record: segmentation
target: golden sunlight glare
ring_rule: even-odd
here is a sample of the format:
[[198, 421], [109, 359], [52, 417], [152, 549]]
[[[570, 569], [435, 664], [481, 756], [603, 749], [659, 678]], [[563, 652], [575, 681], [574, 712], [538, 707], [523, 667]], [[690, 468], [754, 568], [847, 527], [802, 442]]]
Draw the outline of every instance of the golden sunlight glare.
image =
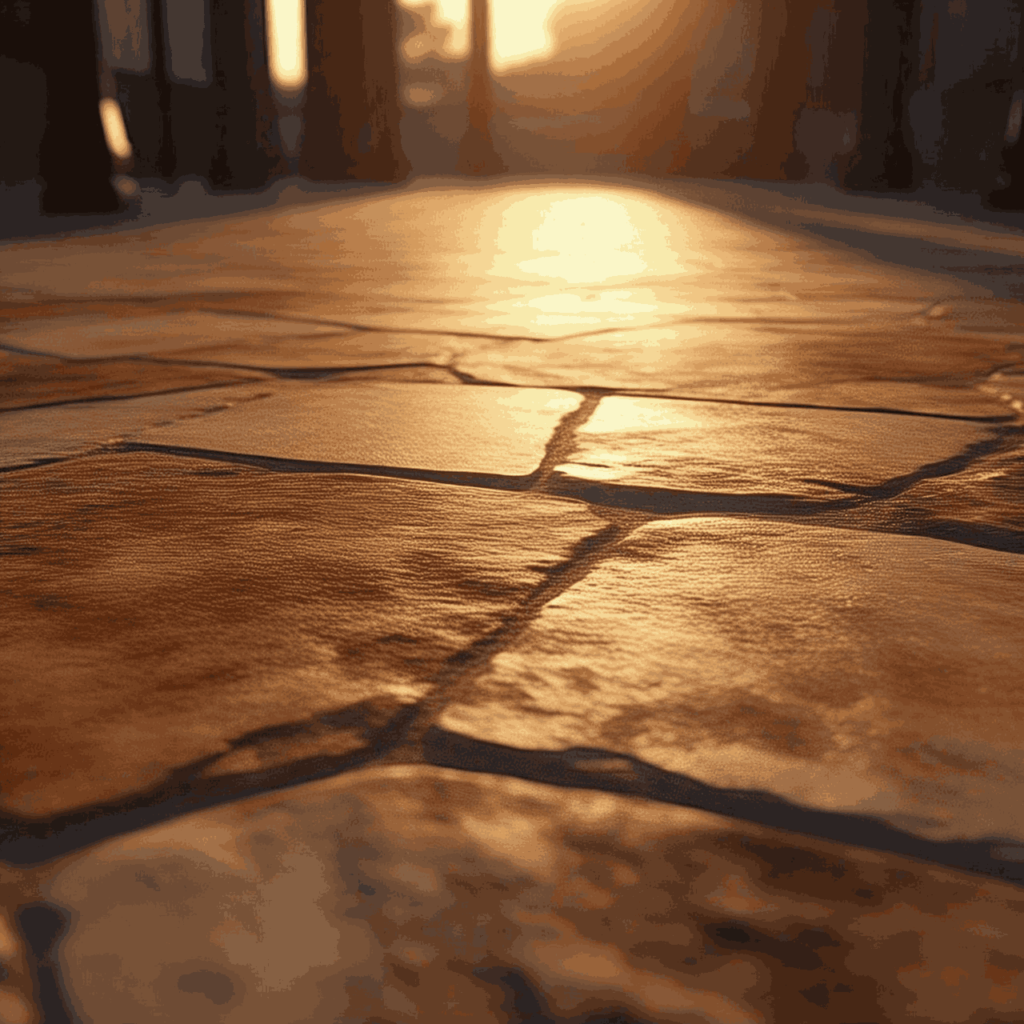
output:
[[266, 9], [269, 65], [271, 78], [276, 88], [282, 93], [295, 95], [303, 89], [307, 80], [307, 68], [305, 26], [305, 0], [267, 0]]
[[[563, 0], [491, 0], [490, 7], [491, 26], [489, 59], [493, 69], [499, 72], [552, 55], [553, 43], [548, 30], [548, 17]], [[407, 8], [433, 9], [432, 19], [436, 24], [446, 26], [450, 32], [446, 46], [448, 56], [456, 58], [467, 56], [469, 48], [469, 0], [401, 0]]]
[[111, 155], [123, 161], [132, 155], [132, 148], [127, 132], [121, 109], [117, 101], [112, 98], [106, 97], [99, 100], [100, 115], [106, 143]]
[[498, 72], [535, 60], [550, 56], [553, 51], [553, 42], [548, 31], [549, 14], [560, 4], [560, 0], [491, 0], [491, 36], [490, 59], [492, 67]]

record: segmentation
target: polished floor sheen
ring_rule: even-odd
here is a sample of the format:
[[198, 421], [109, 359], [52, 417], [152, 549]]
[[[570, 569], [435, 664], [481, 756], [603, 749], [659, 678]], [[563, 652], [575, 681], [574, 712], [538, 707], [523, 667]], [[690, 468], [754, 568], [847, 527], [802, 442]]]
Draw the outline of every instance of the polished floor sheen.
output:
[[1024, 688], [1024, 309], [1019, 274], [1024, 232], [903, 202], [787, 185], [508, 178], [482, 184], [434, 179], [326, 192], [293, 183], [254, 201], [148, 198], [134, 223], [0, 244], [0, 497], [4, 554], [0, 792], [0, 1018], [16, 1024], [73, 1021], [256, 1024], [429, 1021], [714, 1024], [987, 1024], [1024, 1018]]

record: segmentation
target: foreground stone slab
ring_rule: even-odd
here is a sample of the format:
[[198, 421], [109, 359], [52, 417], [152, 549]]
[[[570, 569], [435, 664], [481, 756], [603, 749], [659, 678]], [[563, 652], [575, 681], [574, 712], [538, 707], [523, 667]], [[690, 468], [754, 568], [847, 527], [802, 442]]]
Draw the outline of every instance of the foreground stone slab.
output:
[[80, 1019], [271, 1024], [464, 1019], [487, 1024], [513, 1020], [834, 1024], [838, 1021], [1012, 1021], [1024, 1011], [1018, 979], [1024, 967], [1016, 939], [1024, 896], [1019, 888], [976, 876], [652, 802], [430, 768], [391, 766], [212, 809], [96, 846], [24, 875], [19, 919], [46, 918], [55, 940], [44, 961], [59, 977], [68, 1009]]
[[577, 444], [570, 461], [558, 467], [560, 472], [573, 476], [640, 486], [735, 494], [773, 493], [822, 498], [867, 491], [931, 465], [953, 459], [993, 438], [993, 430], [977, 423], [921, 417], [630, 397], [605, 397], [576, 435]]
[[1005, 838], [1019, 845], [1024, 836], [1024, 760], [1019, 745], [1024, 703], [1019, 681], [1024, 648], [1024, 604], [1017, 593], [1022, 557], [928, 539], [745, 519], [695, 517], [644, 525], [584, 579], [557, 597], [444, 713], [439, 724], [477, 738], [524, 749], [597, 748], [638, 758], [714, 786], [766, 791], [808, 807], [873, 815], [930, 839]]
[[[2, 808], [36, 817], [126, 796], [162, 783], [177, 769], [236, 772], [365, 746], [401, 706], [426, 694], [448, 659], [505, 622], [585, 536], [604, 525], [578, 503], [540, 497], [341, 475], [279, 474], [144, 453], [94, 457], [7, 475], [3, 482], [4, 529], [8, 558], [2, 650], [4, 681]], [[296, 727], [256, 737], [253, 731], [288, 725]], [[223, 765], [209, 763], [231, 752]]]

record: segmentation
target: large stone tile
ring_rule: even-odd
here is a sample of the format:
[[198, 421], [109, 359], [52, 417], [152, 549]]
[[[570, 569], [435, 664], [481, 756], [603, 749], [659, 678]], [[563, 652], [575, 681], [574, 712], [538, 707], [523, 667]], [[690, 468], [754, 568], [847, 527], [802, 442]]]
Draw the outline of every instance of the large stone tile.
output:
[[68, 1007], [79, 1020], [346, 1024], [435, 1020], [653, 1021], [669, 1024], [834, 1024], [838, 1021], [1012, 1021], [1024, 1011], [1019, 980], [1024, 964], [1016, 942], [1024, 897], [1017, 887], [900, 858], [731, 822], [714, 815], [638, 800], [429, 768], [377, 769], [211, 810], [109, 841], [25, 876], [25, 919], [46, 920], [57, 939], [43, 963], [59, 977]]
[[328, 382], [281, 389], [260, 403], [240, 403], [216, 417], [176, 422], [148, 435], [156, 443], [301, 460], [405, 467], [434, 470], [525, 475], [535, 470], [560, 419], [580, 406], [581, 396], [566, 391], [373, 382], [354, 384]]
[[[207, 766], [208, 773], [246, 771], [292, 759], [343, 754], [388, 721], [395, 709], [426, 694], [447, 660], [505, 622], [585, 536], [604, 525], [579, 504], [540, 497], [338, 475], [275, 474], [147, 453], [86, 458], [3, 477], [4, 591], [3, 809], [41, 817], [163, 784], [170, 772], [201, 759], [230, 753], [224, 764]], [[255, 730], [290, 723], [296, 727], [244, 739]]]
[[236, 404], [267, 399], [275, 389], [285, 386], [276, 382], [260, 381], [228, 387], [219, 387], [137, 397], [128, 396], [102, 402], [75, 403], [39, 408], [12, 409], [0, 415], [1, 442], [0, 447], [0, 466], [19, 467], [87, 452], [101, 446], [144, 439], [148, 432], [187, 418], [207, 418]]
[[403, 467], [424, 470], [524, 475], [535, 470], [560, 419], [580, 405], [580, 396], [564, 391], [345, 380], [314, 382], [265, 381], [234, 387], [37, 409], [15, 410], [3, 414], [3, 465], [18, 466], [78, 453], [120, 442], [138, 442], [295, 460]]
[[932, 464], [946, 461], [992, 438], [993, 429], [973, 422], [887, 414], [629, 397], [605, 397], [575, 436], [577, 444], [568, 462], [557, 468], [567, 475], [639, 486], [734, 494], [787, 494], [825, 498], [881, 485]]
[[807, 320], [800, 303], [828, 300], [835, 320], [888, 310], [909, 316], [941, 297], [974, 294], [969, 287], [938, 274], [889, 265], [835, 243], [783, 226], [759, 224], [728, 209], [728, 199], [718, 207], [629, 182], [530, 181], [419, 183], [387, 192], [364, 193], [299, 207], [262, 210], [120, 232], [0, 245], [0, 275], [11, 293], [91, 301], [231, 301], [235, 310], [299, 314], [393, 329], [436, 330], [511, 337], [557, 338], [581, 328], [653, 327], [683, 316], [769, 315], [780, 290], [792, 296], [790, 320]]
[[[942, 417], [959, 417], [986, 420], [1002, 420], [1013, 416], [1014, 412], [998, 396], [975, 386], [945, 386], [914, 382], [877, 380], [852, 380], [777, 389], [766, 388], [761, 392], [747, 394], [747, 400], [798, 406], [845, 409], [888, 410]], [[667, 393], [687, 398], [688, 389], [680, 388]]]
[[[74, 359], [157, 357], [161, 359], [228, 364], [259, 369], [347, 367], [419, 361], [443, 364], [466, 346], [466, 341], [443, 333], [416, 333], [430, 317], [422, 317], [412, 331], [356, 330], [338, 323], [319, 323], [308, 312], [276, 315], [274, 310], [250, 315], [236, 309], [217, 309], [220, 304], [200, 294], [191, 304], [180, 300], [146, 303], [105, 301], [91, 303], [85, 312], [73, 306], [52, 308], [41, 303], [19, 305], [0, 322], [0, 336], [5, 344], [22, 350]], [[231, 305], [244, 308], [263, 306], [260, 296], [228, 296]]]
[[262, 378], [262, 374], [219, 367], [200, 367], [156, 364], [132, 361], [118, 362], [96, 361], [70, 362], [54, 358], [41, 358], [0, 350], [0, 410], [69, 402], [89, 401], [173, 391], [204, 388]]
[[1019, 430], [1013, 438], [1014, 444], [976, 461], [960, 472], [946, 476], [923, 479], [890, 503], [893, 522], [946, 523], [953, 530], [961, 523], [981, 527], [993, 526], [1016, 533], [1017, 551], [1024, 552], [1024, 438]]
[[442, 726], [486, 740], [527, 749], [593, 747], [631, 755], [714, 786], [767, 791], [807, 806], [876, 816], [930, 839], [1024, 837], [1024, 762], [1019, 741], [1024, 715], [1020, 666], [1024, 657], [1024, 604], [1018, 595], [1022, 557], [929, 539], [752, 520], [696, 517], [645, 525], [585, 578], [553, 600], [440, 719]]
[[772, 391], [881, 379], [964, 385], [985, 377], [992, 369], [1007, 362], [1012, 350], [1005, 334], [960, 333], [941, 321], [880, 318], [847, 322], [839, 318], [810, 323], [756, 322], [684, 322], [643, 329], [618, 330], [550, 341], [511, 341], [466, 353], [457, 359], [458, 369], [482, 379], [541, 386], [581, 386], [630, 389], [679, 389], [691, 395], [737, 399], [760, 399]]

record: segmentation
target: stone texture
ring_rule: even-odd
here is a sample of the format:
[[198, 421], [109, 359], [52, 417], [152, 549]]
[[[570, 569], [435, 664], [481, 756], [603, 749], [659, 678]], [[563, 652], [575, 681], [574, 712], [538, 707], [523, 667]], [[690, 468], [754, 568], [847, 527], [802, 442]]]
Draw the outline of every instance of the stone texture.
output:
[[710, 814], [604, 794], [570, 792], [515, 780], [426, 768], [391, 766], [210, 810], [98, 845], [27, 875], [24, 884], [64, 928], [57, 951], [69, 1009], [88, 1020], [261, 1022], [420, 1021], [444, 1017], [494, 1023], [514, 1019], [750, 1022], [943, 1021], [1012, 1020], [1024, 1010], [1018, 981], [1024, 966], [1016, 940], [1023, 903], [1019, 889], [995, 881], [764, 828], [741, 826]]
[[8, 309], [2, 323], [4, 343], [25, 351], [78, 359], [112, 359], [151, 356], [162, 360], [234, 365], [259, 369], [343, 367], [419, 361], [444, 363], [465, 347], [465, 341], [443, 333], [353, 329], [340, 323], [317, 323], [315, 317], [300, 314], [277, 316], [271, 311], [255, 316], [229, 307], [253, 305], [250, 297], [241, 296], [200, 296], [140, 303], [130, 299], [90, 303], [87, 313], [76, 306], [37, 303]]
[[[40, 817], [159, 785], [175, 768], [235, 750], [228, 772], [284, 756], [272, 745], [239, 753], [233, 742], [267, 726], [299, 724], [285, 745], [298, 760], [320, 750], [337, 753], [365, 743], [365, 729], [384, 724], [397, 707], [423, 696], [448, 659], [502, 624], [582, 539], [603, 525], [581, 505], [556, 499], [337, 475], [280, 475], [188, 459], [134, 454], [89, 458], [6, 476], [2, 495], [9, 565], [5, 570], [3, 808]], [[312, 717], [337, 715], [362, 702], [373, 722], [364, 716], [319, 728]]]
[[74, 403], [40, 408], [16, 409], [3, 413], [0, 423], [3, 434], [0, 464], [5, 467], [23, 467], [42, 461], [68, 457], [126, 441], [140, 441], [149, 433], [183, 419], [211, 416], [236, 404], [264, 400], [280, 385], [275, 382], [260, 381], [229, 387], [220, 387], [138, 397], [127, 397], [105, 402]]
[[581, 397], [565, 391], [471, 387], [378, 381], [349, 382], [344, 379], [303, 384], [271, 381], [98, 403], [76, 403], [56, 407], [16, 410], [4, 414], [3, 465], [22, 466], [124, 442], [138, 442], [283, 459], [402, 467], [439, 471], [526, 475], [537, 468], [559, 420], [579, 406]]
[[644, 525], [586, 578], [556, 598], [440, 719], [443, 726], [481, 739], [529, 749], [593, 747], [636, 757], [716, 786], [770, 791], [807, 806], [876, 815], [916, 834], [938, 839], [1024, 836], [1024, 761], [1019, 750], [1020, 666], [1024, 651], [1024, 613], [1011, 588], [1021, 572], [1021, 557], [933, 540], [745, 519], [695, 517]]
[[219, 367], [168, 366], [136, 361], [113, 362], [97, 361], [69, 362], [54, 358], [46, 359], [0, 350], [0, 410], [21, 408], [42, 405], [144, 395], [148, 393], [211, 387], [262, 378], [262, 374]]
[[551, 387], [576, 386], [629, 389], [677, 389], [694, 396], [756, 400], [773, 391], [876, 379], [881, 375], [899, 380], [938, 384], [968, 384], [983, 378], [1013, 354], [1005, 334], [961, 333], [939, 321], [880, 318], [851, 322], [836, 317], [808, 323], [750, 322], [683, 322], [644, 329], [615, 330], [579, 337], [546, 341], [516, 341], [466, 354], [457, 360], [458, 369], [482, 379]]
[[216, 417], [177, 422], [147, 436], [150, 441], [162, 444], [259, 455], [275, 458], [414, 468], [442, 471], [526, 475], [536, 469], [544, 455], [547, 442], [562, 417], [578, 408], [582, 398], [566, 391], [367, 382], [357, 386], [330, 382], [318, 386], [283, 389], [259, 403], [237, 404]]
[[919, 417], [629, 397], [606, 397], [576, 434], [576, 449], [558, 471], [573, 476], [639, 486], [734, 494], [788, 494], [825, 499], [872, 489], [931, 465], [944, 462], [991, 441], [994, 431], [976, 423]]

